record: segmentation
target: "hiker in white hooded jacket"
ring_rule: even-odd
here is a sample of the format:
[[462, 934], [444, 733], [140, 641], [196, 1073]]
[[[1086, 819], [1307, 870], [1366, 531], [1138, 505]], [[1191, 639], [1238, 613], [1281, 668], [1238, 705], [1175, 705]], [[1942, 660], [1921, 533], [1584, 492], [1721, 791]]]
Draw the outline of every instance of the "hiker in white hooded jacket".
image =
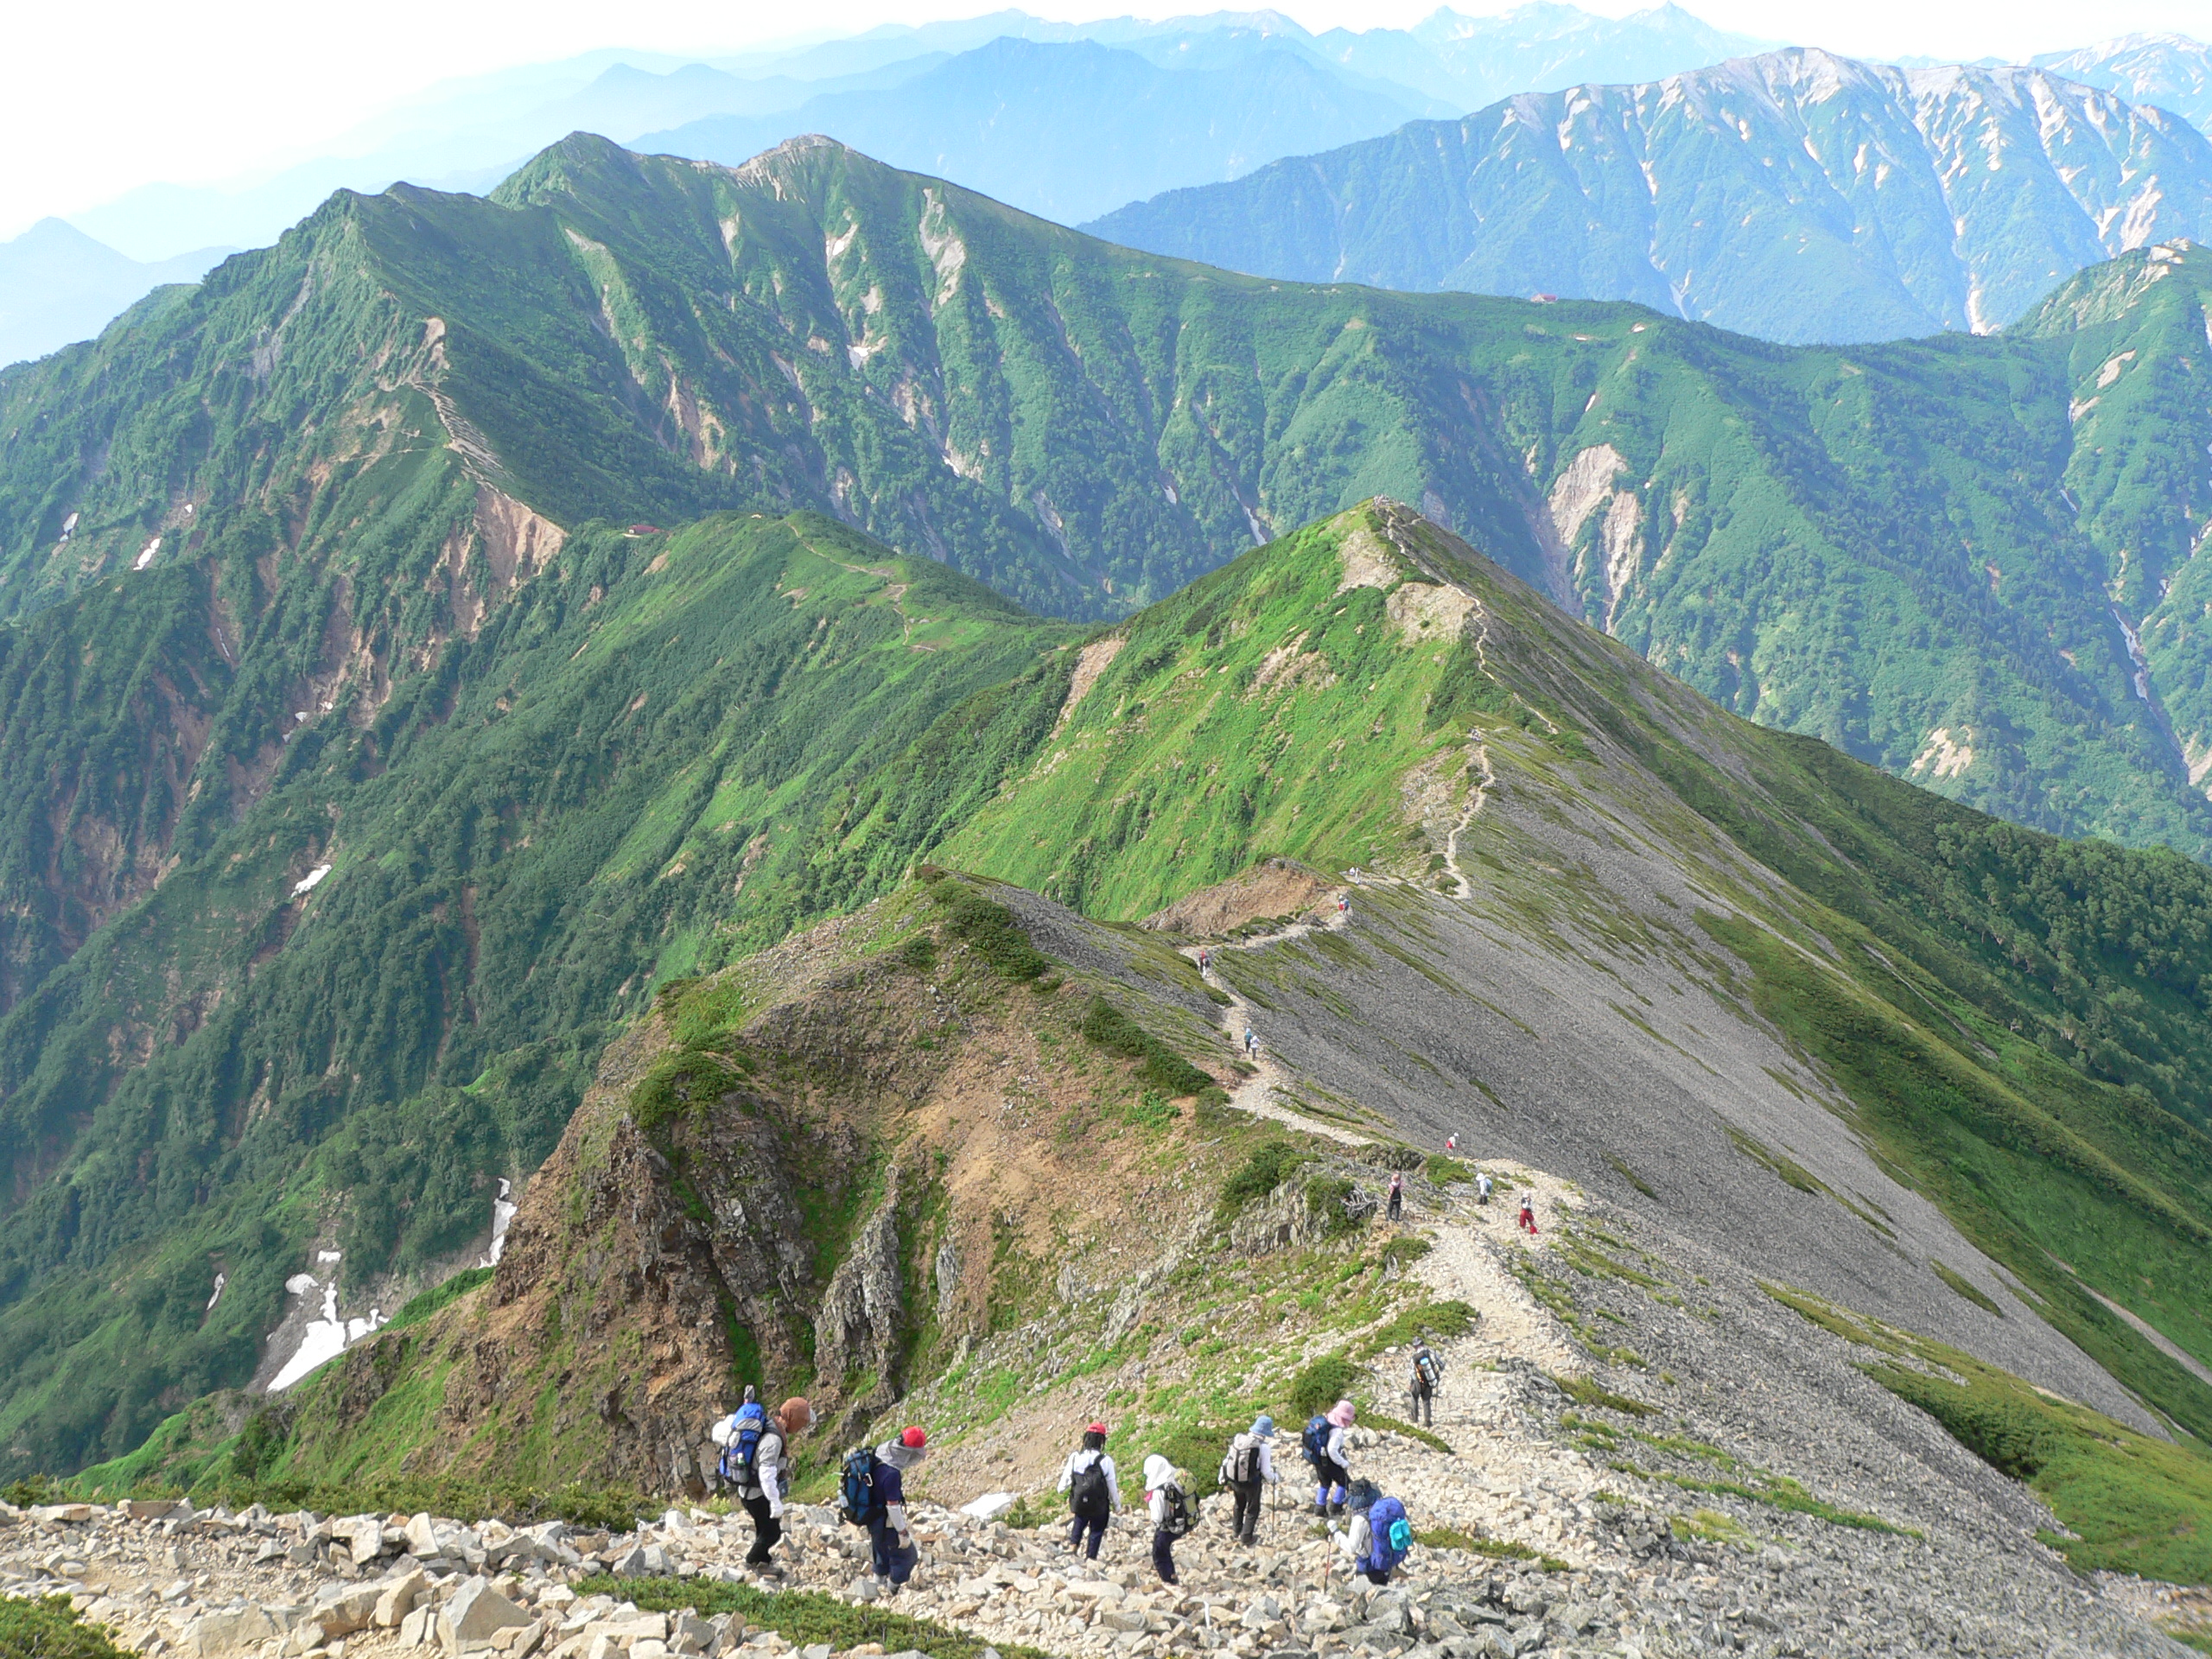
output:
[[1256, 1418], [1251, 1428], [1233, 1437], [1222, 1460], [1217, 1479], [1234, 1494], [1233, 1535], [1247, 1548], [1255, 1543], [1263, 1507], [1264, 1487], [1281, 1482], [1273, 1463], [1272, 1444], [1277, 1431], [1272, 1417], [1264, 1414]]
[[[1103, 1450], [1109, 1433], [1105, 1424], [1095, 1421], [1084, 1432], [1080, 1447], [1066, 1459], [1056, 1490], [1071, 1496], [1071, 1516], [1068, 1548], [1071, 1552], [1084, 1548], [1088, 1533], [1086, 1559], [1096, 1560], [1109, 1516], [1122, 1508], [1114, 1460]], [[1098, 1488], [1103, 1484], [1103, 1503]], [[1089, 1473], [1096, 1467], [1097, 1477]]]

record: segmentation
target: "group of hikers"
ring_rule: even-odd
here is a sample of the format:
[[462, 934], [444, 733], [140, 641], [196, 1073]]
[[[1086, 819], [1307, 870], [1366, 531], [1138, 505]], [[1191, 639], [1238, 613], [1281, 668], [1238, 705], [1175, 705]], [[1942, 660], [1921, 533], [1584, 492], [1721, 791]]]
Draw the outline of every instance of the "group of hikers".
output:
[[[1346, 1398], [1309, 1420], [1299, 1439], [1315, 1484], [1312, 1516], [1324, 1522], [1352, 1569], [1377, 1585], [1387, 1582], [1414, 1542], [1404, 1503], [1352, 1474], [1349, 1433], [1356, 1421], [1356, 1407]], [[791, 1471], [791, 1440], [812, 1425], [810, 1402], [796, 1396], [771, 1414], [747, 1387], [741, 1407], [715, 1424], [709, 1435], [720, 1449], [716, 1484], [735, 1494], [754, 1522], [755, 1541], [746, 1564], [771, 1574]], [[909, 1427], [879, 1446], [856, 1447], [844, 1455], [839, 1471], [839, 1506], [848, 1522], [868, 1530], [873, 1575], [880, 1593], [892, 1593], [909, 1580], [919, 1560], [904, 1494], [904, 1478], [927, 1456], [927, 1434], [921, 1427]], [[1071, 1516], [1065, 1549], [1096, 1561], [1111, 1518], [1125, 1507], [1105, 1422], [1093, 1421], [1062, 1467], [1057, 1491], [1067, 1496]], [[1233, 1497], [1230, 1535], [1246, 1548], [1258, 1542], [1268, 1490], [1284, 1482], [1274, 1456], [1278, 1431], [1272, 1416], [1262, 1414], [1230, 1440], [1217, 1465], [1217, 1483]], [[1177, 1583], [1173, 1547], [1199, 1523], [1199, 1502], [1188, 1475], [1157, 1452], [1143, 1459], [1145, 1511], [1152, 1527], [1151, 1561], [1162, 1583]], [[1433, 1424], [1434, 1397], [1442, 1380], [1442, 1360], [1422, 1341], [1411, 1350], [1408, 1386], [1413, 1421]]]

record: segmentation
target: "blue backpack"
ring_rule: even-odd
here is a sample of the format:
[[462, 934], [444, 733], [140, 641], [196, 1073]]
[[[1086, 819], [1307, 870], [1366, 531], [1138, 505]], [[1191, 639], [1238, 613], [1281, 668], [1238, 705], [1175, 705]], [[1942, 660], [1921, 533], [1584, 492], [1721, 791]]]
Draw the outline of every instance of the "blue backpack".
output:
[[1325, 1414], [1318, 1414], [1310, 1420], [1301, 1433], [1301, 1444], [1306, 1459], [1318, 1468], [1327, 1460], [1327, 1449], [1332, 1427]]
[[876, 1459], [873, 1448], [864, 1446], [849, 1450], [841, 1464], [839, 1487], [841, 1509], [848, 1523], [865, 1527], [883, 1516], [884, 1509], [875, 1502], [874, 1472]]
[[1373, 1571], [1388, 1573], [1405, 1559], [1414, 1541], [1408, 1520], [1402, 1500], [1388, 1497], [1378, 1499], [1368, 1511], [1371, 1553], [1366, 1566]]
[[749, 1484], [753, 1479], [760, 1442], [766, 1428], [766, 1408], [757, 1402], [747, 1402], [736, 1412], [733, 1434], [720, 1458], [720, 1474], [726, 1482]]

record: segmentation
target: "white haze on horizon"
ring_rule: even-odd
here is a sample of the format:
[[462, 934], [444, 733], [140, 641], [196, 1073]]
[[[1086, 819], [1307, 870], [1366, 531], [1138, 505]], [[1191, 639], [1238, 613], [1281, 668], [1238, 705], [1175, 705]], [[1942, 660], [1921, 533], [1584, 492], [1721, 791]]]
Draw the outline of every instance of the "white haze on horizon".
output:
[[[0, 137], [16, 162], [0, 171], [0, 241], [46, 216], [82, 213], [143, 183], [244, 183], [318, 155], [359, 153], [340, 141], [438, 83], [568, 58], [610, 46], [688, 58], [730, 56], [793, 39], [791, 11], [752, 0], [649, 0], [626, 9], [620, 41], [609, 42], [606, 7], [577, 0], [388, 0], [372, 10], [252, 0], [209, 0], [197, 7], [118, 0], [105, 8], [18, 6], [0, 36], [16, 70], [0, 113]], [[1871, 57], [2022, 57], [2132, 32], [2212, 33], [2212, 9], [2202, 0], [2111, 0], [2085, 27], [2081, 7], [2063, 0], [1697, 0], [1686, 9], [1719, 29]], [[877, 26], [969, 17], [1000, 9], [996, 0], [827, 0], [808, 11], [805, 39], [831, 38]], [[1407, 27], [1434, 10], [1434, 0], [1289, 0], [1275, 7], [1308, 29]], [[1185, 16], [1211, 7], [1033, 1], [1022, 10], [1069, 22], [1121, 14]], [[1616, 16], [1643, 9], [1632, 0], [1580, 0], [1585, 10]], [[1470, 0], [1454, 10], [1488, 16], [1511, 7]]]

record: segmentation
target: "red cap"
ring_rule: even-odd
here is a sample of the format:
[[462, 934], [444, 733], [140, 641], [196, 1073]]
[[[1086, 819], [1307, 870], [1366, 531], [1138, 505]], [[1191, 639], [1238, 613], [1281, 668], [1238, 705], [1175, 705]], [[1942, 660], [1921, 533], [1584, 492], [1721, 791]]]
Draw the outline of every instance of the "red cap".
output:
[[1107, 1427], [1103, 1422], [1095, 1421], [1089, 1425], [1088, 1432], [1104, 1436], [1109, 1433]]
[[905, 1429], [900, 1438], [901, 1444], [909, 1448], [920, 1449], [926, 1446], [926, 1434], [924, 1429], [918, 1427], [910, 1427]]

